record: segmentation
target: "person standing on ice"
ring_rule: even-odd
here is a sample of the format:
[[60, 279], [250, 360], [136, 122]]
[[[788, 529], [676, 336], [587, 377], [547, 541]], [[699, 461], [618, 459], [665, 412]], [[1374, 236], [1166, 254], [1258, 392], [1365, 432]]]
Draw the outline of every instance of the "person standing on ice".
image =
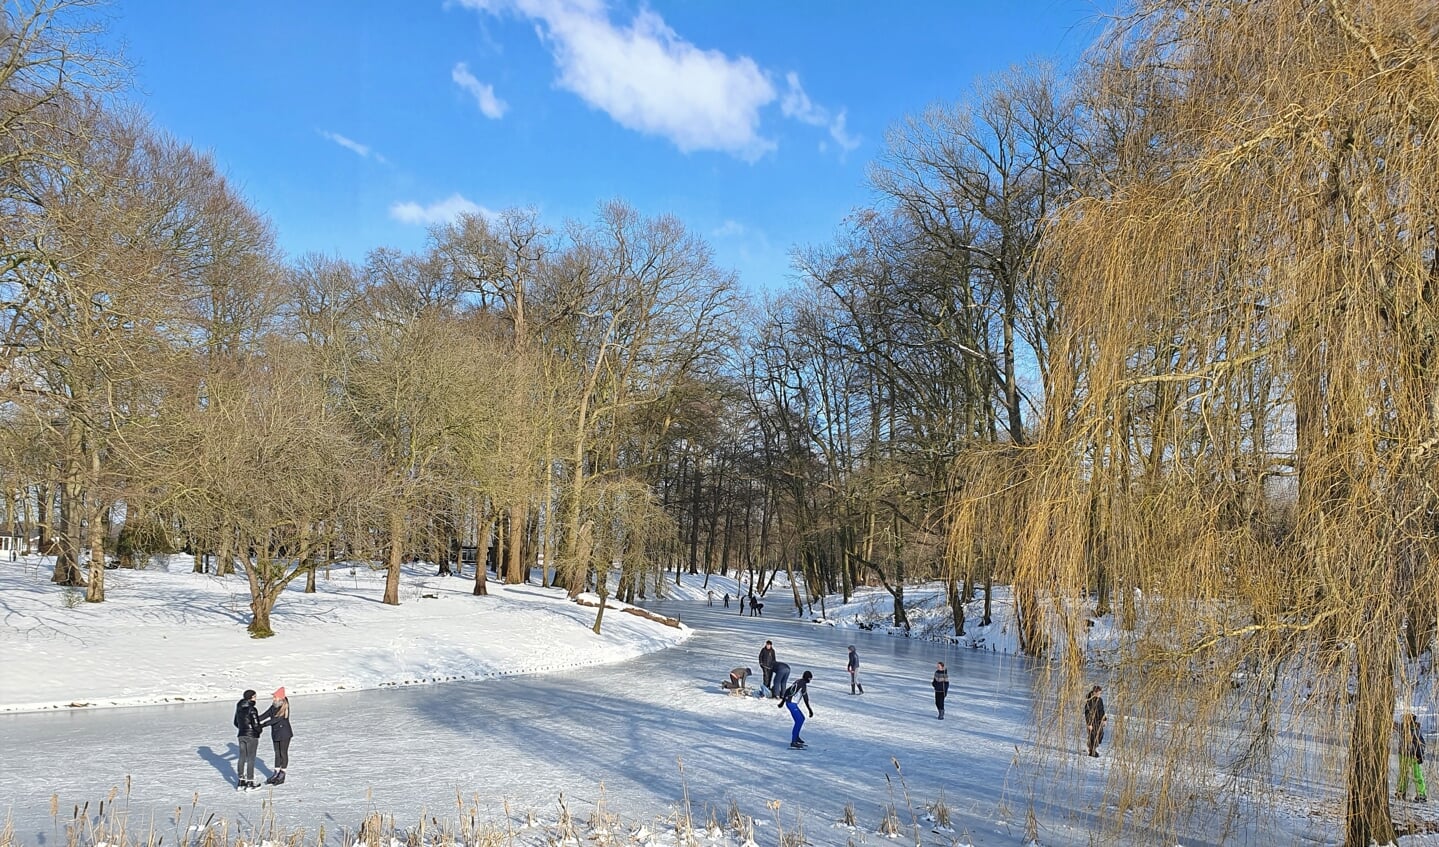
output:
[[791, 668], [787, 663], [776, 661], [772, 665], [772, 680], [771, 693], [773, 697], [778, 698], [782, 697], [782, 693], [786, 688], [791, 672]]
[[707, 605], [711, 607], [715, 604], [713, 603], [715, 594], [713, 590], [709, 589], [707, 592]]
[[727, 591], [723, 596], [723, 608], [730, 608], [730, 596]]
[[746, 602], [746, 597], [742, 593], [739, 597], [739, 614], [743, 616], [745, 614]]
[[787, 707], [793, 720], [792, 738], [790, 748], [804, 748], [806, 744], [799, 734], [805, 719], [795, 701], [802, 700], [810, 718], [814, 717], [808, 696], [808, 685], [813, 677], [811, 671], [805, 671], [800, 679], [785, 689], [781, 697], [780, 707]]
[[[774, 668], [776, 657], [772, 641], [767, 640], [759, 653], [758, 661], [763, 673], [763, 687], [769, 690], [769, 696], [776, 697], [778, 693], [774, 688], [773, 684]], [[743, 595], [740, 603], [744, 602]]]
[[1399, 753], [1399, 782], [1396, 797], [1401, 800], [1405, 800], [1409, 782], [1412, 774], [1415, 790], [1415, 801], [1420, 802], [1427, 802], [1427, 785], [1422, 771], [1425, 741], [1418, 720], [1412, 712], [1406, 712], [1401, 719], [1398, 733]]
[[862, 684], [859, 680], [859, 662], [855, 647], [851, 644], [848, 648], [848, 658], [846, 667], [851, 679], [851, 694], [863, 694], [863, 689]]
[[260, 717], [262, 727], [269, 726], [274, 750], [274, 765], [276, 770], [266, 782], [273, 785], [279, 785], [285, 782], [288, 763], [288, 751], [293, 732], [289, 717], [290, 709], [285, 689], [282, 685], [272, 695], [272, 704]]
[[255, 704], [256, 690], [246, 690], [237, 704], [234, 720], [234, 724], [238, 731], [238, 740], [239, 756], [236, 768], [238, 789], [259, 788], [258, 784], [254, 781], [254, 767], [261, 731], [259, 715]]
[[1100, 695], [1102, 690], [1100, 685], [1094, 685], [1086, 698], [1083, 709], [1087, 732], [1088, 754], [1093, 757], [1098, 757], [1097, 748], [1103, 739], [1105, 723], [1107, 719], [1104, 702]]
[[934, 690], [934, 696], [939, 720], [944, 720], [944, 706], [949, 687], [949, 680], [947, 671], [943, 661], [938, 661], [932, 680], [932, 686]]

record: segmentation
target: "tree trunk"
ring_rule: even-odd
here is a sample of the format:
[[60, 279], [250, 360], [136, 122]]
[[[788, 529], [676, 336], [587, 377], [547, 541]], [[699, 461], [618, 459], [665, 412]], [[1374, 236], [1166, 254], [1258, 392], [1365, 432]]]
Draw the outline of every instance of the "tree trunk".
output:
[[523, 545], [521, 541], [528, 518], [526, 504], [522, 502], [511, 505], [509, 511], [507, 530], [504, 536], [504, 550], [506, 561], [504, 583], [509, 584], [518, 584], [526, 581], [525, 564], [523, 557]]
[[262, 592], [257, 594], [253, 594], [250, 606], [252, 610], [252, 619], [247, 629], [252, 637], [257, 639], [270, 637], [274, 635], [271, 625], [270, 616], [277, 597], [274, 593]]
[[85, 587], [85, 581], [78, 564], [80, 491], [77, 483], [65, 482], [60, 487], [60, 501], [58, 509], [59, 530], [56, 540], [59, 544], [59, 551], [57, 555], [51, 581], [59, 585], [71, 587]]
[[1356, 685], [1347, 777], [1345, 847], [1368, 847], [1372, 844], [1394, 844], [1396, 840], [1388, 794], [1389, 756], [1395, 695], [1394, 672], [1394, 645], [1379, 634], [1388, 628], [1378, 626], [1369, 636], [1360, 638], [1356, 644], [1354, 676]]
[[390, 541], [385, 588], [382, 603], [388, 605], [400, 605], [399, 589], [400, 575], [404, 549], [403, 538], [405, 526], [405, 511], [397, 504], [392, 509], [390, 514], [389, 529]]
[[[87, 498], [92, 504], [88, 512], [87, 540], [90, 552], [89, 573], [89, 582], [85, 600], [90, 603], [99, 603], [105, 601], [105, 559], [104, 536], [102, 516], [107, 510], [97, 494], [92, 489]], [[91, 471], [98, 476], [99, 466], [98, 453], [91, 456]]]

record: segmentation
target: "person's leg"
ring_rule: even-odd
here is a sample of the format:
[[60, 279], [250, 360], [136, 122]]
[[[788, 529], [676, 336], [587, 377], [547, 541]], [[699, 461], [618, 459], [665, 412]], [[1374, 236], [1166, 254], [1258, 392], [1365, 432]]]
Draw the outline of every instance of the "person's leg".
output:
[[942, 720], [944, 715], [944, 710], [945, 692], [941, 691], [935, 691], [935, 703], [938, 713], [938, 719]]
[[1415, 758], [1412, 766], [1416, 795], [1416, 800], [1423, 802], [1427, 802], [1427, 785], [1422, 770], [1422, 764]]
[[288, 765], [288, 748], [290, 744], [290, 739], [285, 739], [275, 743], [276, 768], [283, 771]]
[[1402, 753], [1399, 757], [1399, 772], [1396, 796], [1401, 799], [1405, 798], [1411, 775], [1412, 767], [1415, 761]]
[[253, 784], [254, 780], [254, 768], [259, 738], [243, 736], [239, 738], [240, 760], [237, 769], [237, 776], [242, 783]]
[[800, 729], [804, 721], [804, 717], [802, 712], [797, 705], [791, 702], [786, 704], [793, 721], [793, 725], [791, 742], [791, 746], [798, 746], [800, 737]]

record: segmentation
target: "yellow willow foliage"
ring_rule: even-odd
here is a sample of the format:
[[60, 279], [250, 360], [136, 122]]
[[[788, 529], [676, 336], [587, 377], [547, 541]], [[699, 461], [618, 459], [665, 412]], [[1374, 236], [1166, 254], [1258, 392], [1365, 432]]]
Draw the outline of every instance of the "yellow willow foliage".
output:
[[[1417, 657], [1433, 646], [1439, 590], [1435, 561], [1439, 495], [1439, 6], [1410, 0], [1257, 0], [1145, 4], [1126, 20], [1097, 60], [1092, 107], [1097, 126], [1123, 126], [1088, 195], [1059, 213], [1047, 233], [1039, 264], [1058, 278], [1062, 317], [1043, 423], [1033, 445], [966, 457], [957, 469], [950, 554], [957, 562], [989, 549], [1014, 582], [1027, 646], [1052, 660], [1056, 696], [1040, 730], [1076, 745], [1079, 702], [1087, 683], [1103, 676], [1111, 711], [1123, 712], [1110, 731], [1121, 763], [1109, 776], [1114, 823], [1180, 833], [1191, 807], [1305, 774], [1344, 783], [1346, 799], [1324, 805], [1349, 844], [1387, 843], [1395, 836], [1387, 803], [1390, 738], [1395, 706], [1414, 705]], [[1120, 645], [1104, 654], [1085, 649], [1095, 611], [1112, 614]]]

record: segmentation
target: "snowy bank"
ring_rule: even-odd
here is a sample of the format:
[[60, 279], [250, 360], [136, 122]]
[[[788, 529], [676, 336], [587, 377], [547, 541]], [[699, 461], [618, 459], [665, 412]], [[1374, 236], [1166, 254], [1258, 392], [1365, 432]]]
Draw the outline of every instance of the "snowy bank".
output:
[[245, 577], [192, 574], [189, 557], [174, 557], [142, 570], [108, 570], [105, 603], [85, 604], [82, 591], [60, 589], [49, 582], [50, 559], [0, 563], [0, 654], [5, 658], [0, 680], [0, 712], [235, 699], [248, 687], [265, 694], [282, 685], [293, 695], [543, 672], [620, 661], [675, 645], [690, 636], [689, 630], [618, 612], [626, 606], [611, 600], [600, 635], [591, 631], [596, 611], [569, 601], [562, 590], [489, 582], [489, 597], [474, 597], [472, 579], [434, 576], [433, 565], [409, 565], [401, 583], [401, 606], [382, 605], [383, 572], [348, 563], [321, 570], [315, 594], [303, 594], [303, 579], [289, 586], [273, 612], [274, 637], [258, 640], [248, 637], [249, 595]]

